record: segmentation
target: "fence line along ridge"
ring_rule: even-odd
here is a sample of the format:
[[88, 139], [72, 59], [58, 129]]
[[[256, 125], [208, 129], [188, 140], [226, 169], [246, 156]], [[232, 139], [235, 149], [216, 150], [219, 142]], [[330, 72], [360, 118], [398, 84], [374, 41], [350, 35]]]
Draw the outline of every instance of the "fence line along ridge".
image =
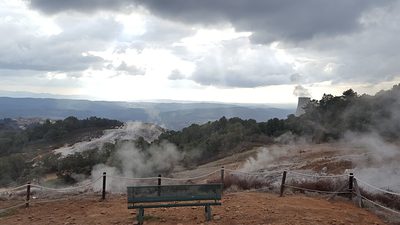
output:
[[382, 208], [383, 209], [387, 210], [393, 213], [400, 215], [400, 212], [390, 208], [377, 203], [369, 199], [364, 196], [361, 195], [361, 198], [377, 206]]
[[346, 177], [350, 176], [348, 174], [334, 175], [323, 175], [311, 174], [307, 174], [294, 171], [289, 170], [287, 171], [290, 175], [291, 174], [302, 176], [318, 178], [337, 178]]
[[355, 177], [357, 181], [376, 190], [378, 190], [385, 193], [394, 195], [399, 196], [400, 196], [400, 193], [393, 192], [382, 189], [366, 182], [362, 180], [361, 180], [357, 177]]

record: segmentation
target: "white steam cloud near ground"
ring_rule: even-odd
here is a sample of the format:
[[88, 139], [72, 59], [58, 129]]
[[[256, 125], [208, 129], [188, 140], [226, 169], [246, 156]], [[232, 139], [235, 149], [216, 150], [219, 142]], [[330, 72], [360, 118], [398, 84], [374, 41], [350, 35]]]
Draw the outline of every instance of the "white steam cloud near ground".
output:
[[[147, 177], [155, 177], [157, 171], [164, 171], [162, 172], [172, 171], [177, 164], [183, 159], [183, 155], [177, 149], [175, 145], [167, 142], [163, 142], [158, 145], [153, 145], [145, 152], [135, 147], [134, 143], [126, 143], [116, 150], [117, 152], [117, 160], [120, 160], [122, 171], [115, 167], [111, 167], [103, 164], [99, 164], [93, 167], [92, 172], [92, 179], [96, 179], [106, 172], [108, 181], [106, 189], [113, 192], [122, 192], [126, 190], [126, 186], [138, 183], [132, 180], [126, 179], [121, 179], [120, 177], [132, 178]], [[101, 184], [97, 183], [94, 190], [101, 190]]]
[[[93, 167], [92, 172], [92, 179], [96, 179], [106, 172], [108, 176], [107, 189], [112, 192], [124, 192], [127, 185], [138, 184], [138, 182], [126, 179], [118, 179], [114, 177], [125, 177], [132, 178], [154, 176], [161, 170], [164, 176], [168, 171], [172, 172], [175, 167], [181, 164], [184, 155], [172, 143], [162, 142], [157, 145], [153, 145], [146, 151], [137, 148], [134, 143], [129, 141], [142, 137], [149, 142], [154, 141], [162, 133], [163, 129], [155, 125], [136, 122], [128, 122], [122, 128], [105, 131], [104, 135], [99, 138], [54, 150], [64, 156], [74, 153], [96, 148], [100, 150], [105, 143], [114, 143], [118, 140], [128, 140], [117, 147], [115, 157], [121, 164], [118, 168], [100, 164]], [[360, 134], [348, 132], [343, 139], [333, 145], [337, 147], [335, 156], [320, 156], [331, 161], [347, 160], [352, 162], [353, 168], [344, 173], [354, 172], [356, 176], [368, 183], [393, 190], [400, 190], [400, 167], [398, 163], [400, 152], [398, 145], [387, 142], [376, 133]], [[313, 149], [318, 149], [319, 145], [309, 143], [305, 138], [295, 136], [289, 132], [276, 138], [277, 145], [259, 148], [257, 156], [248, 158], [240, 170], [246, 172], [252, 172], [264, 170], [278, 170], [287, 169], [302, 170], [301, 167], [319, 160], [321, 158], [307, 159], [301, 158], [303, 149], [308, 149], [303, 146], [314, 146]], [[322, 170], [320, 171], [303, 171], [308, 173], [329, 174], [330, 171]], [[95, 189], [100, 190], [102, 184], [98, 181]], [[154, 179], [151, 184], [155, 183]]]
[[[132, 178], [154, 176], [157, 171], [167, 172], [173, 170], [174, 166], [178, 164], [183, 158], [183, 154], [178, 151], [176, 146], [165, 141], [157, 145], [153, 144], [150, 148], [144, 151], [136, 147], [134, 142], [129, 142], [142, 137], [148, 142], [155, 141], [164, 130], [156, 125], [138, 122], [127, 122], [122, 128], [106, 130], [103, 136], [87, 141], [77, 143], [71, 146], [62, 147], [53, 152], [60, 153], [62, 157], [92, 149], [99, 149], [99, 152], [105, 143], [111, 143], [115, 144], [117, 140], [120, 141], [127, 141], [117, 145], [117, 147], [114, 160], [120, 162], [120, 169], [103, 164], [99, 164], [94, 166], [91, 173], [93, 182], [106, 171], [108, 177], [107, 190], [113, 192], [120, 192], [125, 191], [127, 184], [132, 184], [132, 181], [121, 179], [116, 179], [112, 177], [123, 177]], [[101, 182], [95, 183], [95, 190], [101, 190]]]
[[[351, 161], [354, 168], [345, 170], [346, 174], [352, 172], [360, 179], [370, 184], [395, 191], [400, 191], [400, 167], [399, 163], [400, 155], [400, 150], [398, 145], [387, 142], [375, 133], [359, 134], [347, 132], [343, 139], [336, 143], [331, 143], [331, 147], [335, 151], [335, 155], [324, 155], [324, 151], [325, 145], [307, 144], [304, 138], [296, 140], [294, 136], [290, 134], [285, 134], [277, 139], [280, 144], [268, 147], [260, 147], [256, 156], [248, 158], [241, 168], [241, 171], [248, 172], [252, 172], [266, 170], [270, 171], [279, 170], [295, 170], [304, 172], [304, 173], [325, 175], [331, 173], [325, 169], [317, 171], [309, 171], [301, 168], [316, 163], [321, 159], [333, 162], [346, 161]], [[313, 152], [314, 155], [319, 153], [320, 157], [315, 156], [308, 158], [301, 154], [308, 151]]]
[[360, 148], [366, 151], [365, 157], [361, 157], [356, 163], [354, 170], [355, 175], [364, 181], [385, 188], [393, 190], [400, 191], [400, 166], [399, 162], [400, 156], [400, 150], [399, 146], [392, 143], [389, 143], [382, 139], [379, 135], [375, 133], [363, 134], [347, 133], [343, 141], [347, 143], [354, 148]]

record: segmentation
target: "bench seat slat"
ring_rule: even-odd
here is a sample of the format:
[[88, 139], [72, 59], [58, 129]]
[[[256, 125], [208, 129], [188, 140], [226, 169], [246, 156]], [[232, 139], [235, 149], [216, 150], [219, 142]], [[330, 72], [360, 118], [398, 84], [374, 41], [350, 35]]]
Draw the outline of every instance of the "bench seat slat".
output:
[[181, 196], [200, 195], [206, 195], [221, 194], [221, 184], [208, 184], [206, 185], [178, 185], [146, 186], [139, 186], [127, 187], [128, 197], [152, 197], [160, 196], [173, 196], [177, 194]]
[[219, 202], [207, 202], [203, 203], [186, 203], [188, 204], [183, 203], [179, 203], [175, 204], [175, 203], [168, 204], [150, 205], [130, 205], [129, 204], [128, 209], [147, 208], [156, 208], [173, 207], [182, 207], [199, 206], [216, 205], [223, 205]]
[[178, 201], [186, 201], [205, 200], [221, 200], [221, 195], [201, 195], [197, 196], [167, 196], [147, 197], [129, 197], [128, 199], [128, 203], [136, 203], [155, 202], [159, 202]]

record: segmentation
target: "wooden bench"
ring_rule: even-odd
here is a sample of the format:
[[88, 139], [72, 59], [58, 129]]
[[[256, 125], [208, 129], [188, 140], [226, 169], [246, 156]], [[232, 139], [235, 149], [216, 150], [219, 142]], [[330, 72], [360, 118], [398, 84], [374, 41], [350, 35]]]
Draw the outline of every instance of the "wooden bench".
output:
[[175, 185], [135, 186], [127, 187], [128, 201], [128, 209], [137, 209], [137, 218], [138, 224], [143, 224], [144, 216], [144, 209], [147, 208], [180, 207], [193, 206], [205, 206], [205, 215], [207, 221], [211, 220], [211, 205], [221, 205], [221, 196], [222, 184], [201, 184], [199, 185]]

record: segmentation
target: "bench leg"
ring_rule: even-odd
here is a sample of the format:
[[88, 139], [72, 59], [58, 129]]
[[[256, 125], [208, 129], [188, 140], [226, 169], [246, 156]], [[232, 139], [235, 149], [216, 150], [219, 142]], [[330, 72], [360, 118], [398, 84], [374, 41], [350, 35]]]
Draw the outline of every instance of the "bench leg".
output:
[[211, 214], [212, 216], [211, 212], [211, 208], [210, 205], [206, 205], [205, 208], [205, 213], [206, 221], [210, 221], [211, 219]]
[[137, 216], [137, 221], [139, 225], [142, 225], [144, 221], [144, 208], [138, 208], [137, 210], [137, 214], [136, 218]]

